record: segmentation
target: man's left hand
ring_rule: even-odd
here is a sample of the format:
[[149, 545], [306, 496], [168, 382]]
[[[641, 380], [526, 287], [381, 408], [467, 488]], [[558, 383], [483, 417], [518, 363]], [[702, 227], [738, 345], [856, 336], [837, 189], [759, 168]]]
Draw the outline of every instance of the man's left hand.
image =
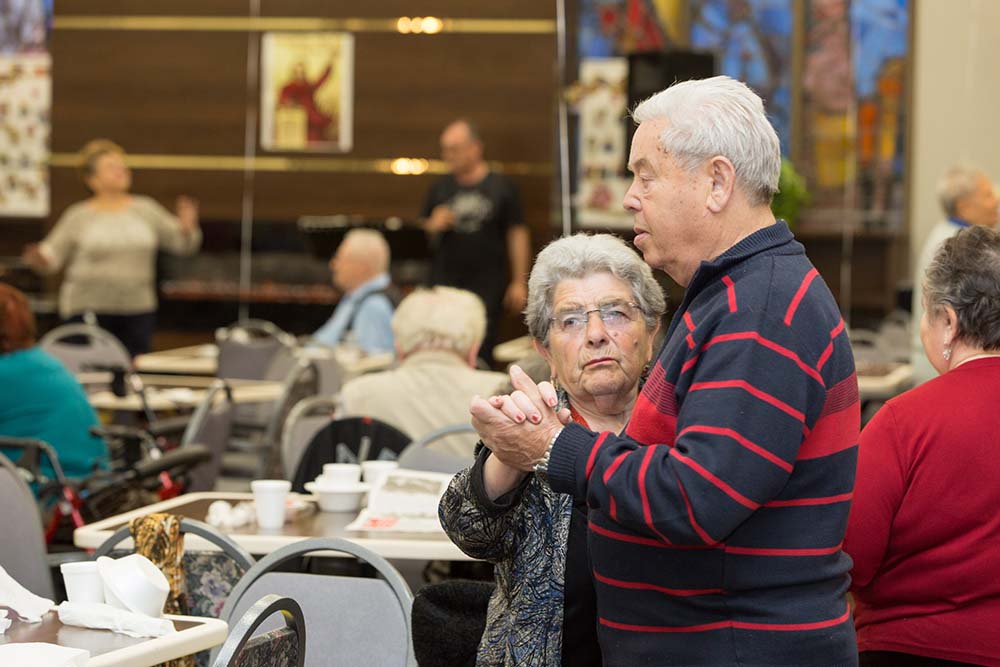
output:
[[527, 285], [522, 281], [514, 280], [507, 287], [504, 298], [504, 304], [508, 311], [514, 313], [519, 313], [523, 311], [527, 302]]

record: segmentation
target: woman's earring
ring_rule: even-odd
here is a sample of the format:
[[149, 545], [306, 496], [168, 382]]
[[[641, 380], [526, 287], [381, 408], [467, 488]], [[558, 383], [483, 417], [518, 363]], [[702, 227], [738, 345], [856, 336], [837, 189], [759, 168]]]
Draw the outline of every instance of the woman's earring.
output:
[[952, 350], [950, 346], [945, 346], [942, 353], [945, 360], [946, 361], [950, 361], [950, 359], [952, 355]]

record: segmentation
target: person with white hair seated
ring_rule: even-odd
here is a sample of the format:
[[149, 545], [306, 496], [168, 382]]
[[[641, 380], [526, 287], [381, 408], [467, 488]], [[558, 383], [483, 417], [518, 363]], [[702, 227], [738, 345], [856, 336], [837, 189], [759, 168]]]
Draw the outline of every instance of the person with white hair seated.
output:
[[984, 172], [974, 167], [958, 165], [948, 169], [938, 183], [938, 198], [946, 217], [931, 229], [923, 245], [914, 273], [911, 327], [911, 360], [914, 383], [920, 384], [939, 375], [927, 359], [920, 337], [920, 324], [923, 313], [923, 302], [922, 285], [926, 272], [944, 241], [954, 236], [959, 230], [972, 226], [982, 226], [995, 228], [1000, 218], [1000, 200], [990, 179]]
[[[400, 363], [398, 368], [362, 376], [348, 382], [341, 391], [341, 415], [346, 416], [367, 416], [389, 423], [414, 438], [419, 438], [441, 427], [469, 421], [468, 404], [474, 395], [491, 395], [507, 378], [506, 374], [476, 369], [476, 360], [486, 330], [486, 313], [482, 301], [472, 292], [448, 287], [434, 287], [415, 291], [401, 301], [392, 319], [396, 353]], [[471, 460], [477, 436], [472, 432], [445, 437], [429, 446], [433, 450]]]
[[390, 252], [388, 244], [381, 233], [372, 229], [353, 229], [347, 233], [329, 263], [334, 285], [344, 293], [331, 318], [313, 334], [314, 341], [330, 346], [349, 342], [355, 344], [364, 352], [370, 354], [393, 351], [393, 336], [391, 326], [394, 305], [392, 300], [391, 279], [389, 274]]

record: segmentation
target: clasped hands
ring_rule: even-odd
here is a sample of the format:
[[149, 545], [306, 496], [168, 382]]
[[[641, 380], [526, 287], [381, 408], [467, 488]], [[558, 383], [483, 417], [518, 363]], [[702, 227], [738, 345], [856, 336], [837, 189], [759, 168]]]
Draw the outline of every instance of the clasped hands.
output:
[[548, 382], [535, 383], [520, 367], [513, 365], [510, 369], [510, 377], [514, 390], [511, 394], [486, 398], [475, 396], [470, 403], [471, 422], [484, 443], [501, 462], [522, 472], [530, 472], [546, 451], [552, 439], [570, 420], [570, 411], [565, 408], [557, 411], [558, 400], [554, 386]]

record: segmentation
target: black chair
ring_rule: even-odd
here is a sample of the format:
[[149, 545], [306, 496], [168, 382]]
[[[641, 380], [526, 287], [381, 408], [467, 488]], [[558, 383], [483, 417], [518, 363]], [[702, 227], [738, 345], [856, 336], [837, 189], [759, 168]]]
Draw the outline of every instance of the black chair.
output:
[[413, 439], [393, 426], [371, 417], [350, 417], [331, 421], [315, 435], [301, 456], [292, 479], [292, 491], [305, 492], [304, 484], [313, 480], [322, 473], [323, 464], [337, 462], [356, 462], [382, 459], [394, 461]]
[[4, 456], [0, 453], [0, 522], [6, 537], [0, 540], [0, 563], [9, 575], [30, 591], [45, 598], [54, 599], [53, 584], [48, 565], [41, 521], [33, 495], [23, 480], [17, 468]]

